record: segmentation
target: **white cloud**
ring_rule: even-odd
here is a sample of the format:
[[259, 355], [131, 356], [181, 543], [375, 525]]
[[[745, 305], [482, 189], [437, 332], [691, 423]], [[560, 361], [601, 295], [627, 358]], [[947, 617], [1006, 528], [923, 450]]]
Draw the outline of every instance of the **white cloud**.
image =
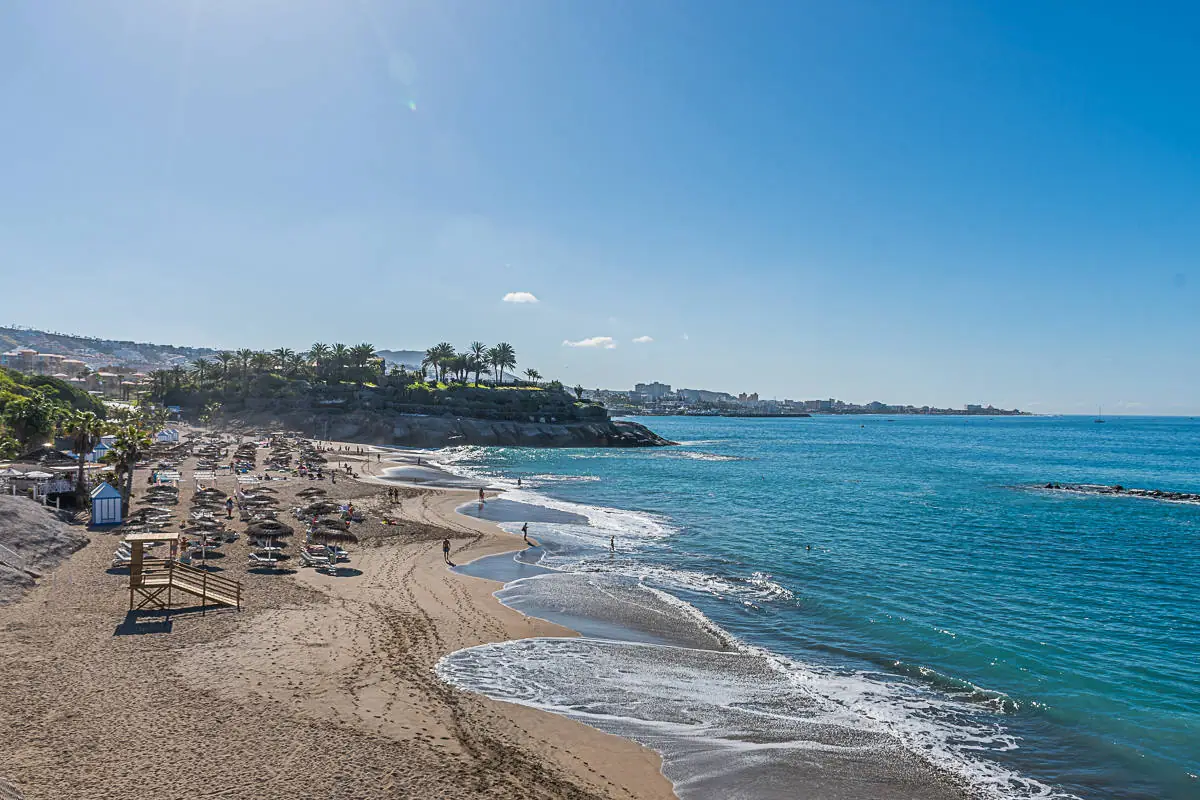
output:
[[503, 298], [503, 302], [509, 303], [526, 304], [535, 304], [539, 302], [538, 298], [530, 292], [508, 292]]
[[687, 341], [691, 339], [687, 333], [682, 333], [682, 340]]
[[645, 344], [653, 342], [653, 338], [647, 335], [643, 335], [645, 336], [640, 336], [633, 339], [633, 343], [641, 344]]
[[612, 337], [604, 336], [596, 336], [576, 341], [564, 340], [562, 346], [582, 348], [594, 348], [613, 349], [617, 346], [615, 341]]

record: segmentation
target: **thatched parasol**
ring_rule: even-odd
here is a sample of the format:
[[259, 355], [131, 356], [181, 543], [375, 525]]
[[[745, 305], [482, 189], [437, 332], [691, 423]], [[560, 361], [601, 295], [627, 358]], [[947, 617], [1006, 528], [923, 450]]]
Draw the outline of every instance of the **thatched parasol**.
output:
[[341, 530], [330, 528], [319, 527], [313, 530], [311, 535], [313, 539], [327, 543], [331, 542], [336, 543], [358, 543], [359, 540], [355, 533], [348, 530]]
[[330, 501], [325, 500], [312, 503], [302, 509], [305, 514], [311, 516], [333, 513], [339, 511], [339, 505]]
[[295, 531], [292, 527], [276, 520], [263, 520], [248, 525], [245, 533], [249, 536], [262, 536], [266, 537], [289, 536]]

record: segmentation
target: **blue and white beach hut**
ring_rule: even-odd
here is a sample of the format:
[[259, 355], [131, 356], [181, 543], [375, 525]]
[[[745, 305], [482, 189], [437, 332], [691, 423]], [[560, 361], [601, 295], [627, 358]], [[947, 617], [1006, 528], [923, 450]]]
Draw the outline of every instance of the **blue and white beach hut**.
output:
[[92, 504], [91, 525], [114, 525], [122, 522], [122, 503], [119, 491], [106, 482], [102, 482], [93, 489], [90, 496]]

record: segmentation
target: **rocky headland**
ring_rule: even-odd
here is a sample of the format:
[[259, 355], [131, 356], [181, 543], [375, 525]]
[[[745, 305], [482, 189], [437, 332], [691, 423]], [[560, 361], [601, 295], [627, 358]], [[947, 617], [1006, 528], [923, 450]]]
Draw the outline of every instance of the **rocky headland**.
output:
[[371, 444], [434, 448], [470, 445], [572, 448], [601, 447], [644, 447], [667, 446], [674, 444], [639, 423], [625, 420], [596, 419], [588, 420], [560, 420], [550, 417], [538, 417], [529, 421], [489, 419], [449, 415], [430, 415], [359, 411], [340, 413], [262, 410], [231, 415], [229, 422], [236, 427], [272, 428], [296, 430], [315, 438]]

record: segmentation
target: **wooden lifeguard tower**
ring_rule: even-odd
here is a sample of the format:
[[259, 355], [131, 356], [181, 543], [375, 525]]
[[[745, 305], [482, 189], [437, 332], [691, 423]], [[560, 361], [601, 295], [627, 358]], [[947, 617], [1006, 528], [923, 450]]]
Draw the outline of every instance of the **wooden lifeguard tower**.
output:
[[163, 559], [146, 559], [144, 550], [146, 543], [177, 543], [178, 534], [170, 532], [132, 533], [124, 539], [130, 545], [130, 611], [151, 609], [156, 610], [169, 609], [172, 605], [175, 590], [200, 599], [202, 610], [209, 604], [233, 607], [241, 610], [242, 588], [239, 582], [180, 563], [173, 558]]

